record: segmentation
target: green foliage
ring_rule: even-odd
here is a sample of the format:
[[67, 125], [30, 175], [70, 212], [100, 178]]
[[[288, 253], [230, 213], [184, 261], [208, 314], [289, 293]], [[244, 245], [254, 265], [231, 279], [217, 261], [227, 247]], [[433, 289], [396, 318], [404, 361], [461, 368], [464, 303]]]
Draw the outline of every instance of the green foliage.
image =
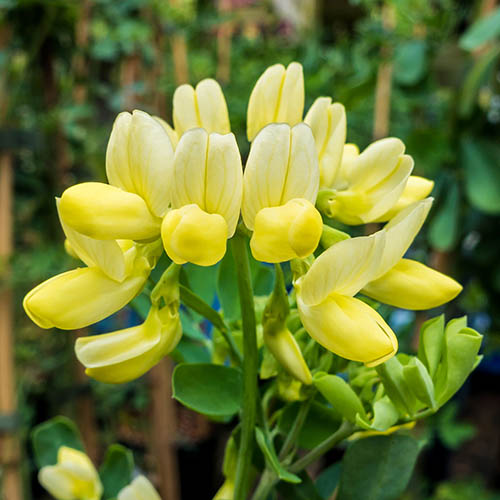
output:
[[473, 50], [490, 41], [500, 35], [500, 7], [498, 7], [489, 15], [477, 21], [471, 26], [468, 29], [462, 36], [459, 43], [462, 48], [466, 50]]
[[65, 417], [61, 416], [52, 419], [39, 425], [33, 429], [31, 437], [37, 466], [40, 468], [47, 465], [54, 465], [57, 461], [58, 451], [61, 446], [65, 446], [71, 448], [83, 451], [84, 449], [78, 429], [72, 421]]
[[99, 474], [103, 487], [103, 499], [106, 500], [115, 498], [121, 490], [131, 482], [134, 466], [133, 454], [130, 450], [118, 444], [114, 444], [109, 447], [107, 451], [103, 462], [99, 470]]
[[395, 434], [388, 436], [373, 436], [355, 442], [349, 447], [343, 459], [337, 499], [342, 500], [395, 500], [402, 494], [410, 479], [419, 451], [418, 441], [409, 436]]
[[172, 383], [173, 389], [173, 397], [186, 406], [198, 412], [211, 416], [218, 416], [222, 417], [234, 415], [240, 408], [242, 397], [242, 376], [240, 371], [234, 368], [202, 363], [185, 363], [177, 366], [174, 371]]

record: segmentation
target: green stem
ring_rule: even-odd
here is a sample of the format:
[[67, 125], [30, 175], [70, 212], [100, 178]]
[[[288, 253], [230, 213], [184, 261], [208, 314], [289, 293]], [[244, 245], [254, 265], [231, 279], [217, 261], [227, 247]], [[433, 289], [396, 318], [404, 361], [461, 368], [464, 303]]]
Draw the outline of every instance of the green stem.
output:
[[258, 485], [252, 497], [252, 500], [267, 500], [268, 497], [272, 489], [278, 480], [274, 472], [270, 471], [269, 469], [265, 469], [262, 475]]
[[245, 499], [249, 488], [249, 480], [254, 442], [254, 431], [257, 413], [257, 403], [259, 398], [257, 381], [258, 357], [253, 291], [245, 237], [238, 232], [231, 241], [236, 267], [242, 318], [243, 336], [243, 378], [244, 388], [242, 415], [242, 427], [236, 473], [234, 499], [241, 500]]
[[355, 428], [352, 424], [344, 420], [343, 422], [337, 431], [304, 456], [291, 465], [289, 469], [290, 472], [295, 473], [299, 472], [318, 459], [337, 444], [342, 441], [353, 433]]
[[187, 306], [210, 321], [222, 334], [239, 364], [241, 365], [243, 358], [230, 332], [229, 328], [219, 313], [188, 288], [181, 284], [179, 287], [181, 301]]
[[315, 395], [312, 395], [305, 403], [301, 405], [294, 422], [292, 427], [286, 438], [282, 448], [279, 455], [279, 459], [281, 460], [285, 459], [288, 454], [296, 443], [301, 429], [306, 419], [313, 400]]

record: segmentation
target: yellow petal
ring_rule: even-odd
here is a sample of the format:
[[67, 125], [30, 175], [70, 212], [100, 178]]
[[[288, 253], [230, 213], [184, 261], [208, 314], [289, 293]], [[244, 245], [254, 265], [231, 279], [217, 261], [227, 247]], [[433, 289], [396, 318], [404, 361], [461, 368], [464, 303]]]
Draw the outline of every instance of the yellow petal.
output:
[[203, 128], [209, 133], [216, 132], [222, 134], [230, 133], [230, 128], [229, 117], [226, 102], [220, 85], [214, 79], [205, 79], [198, 83], [196, 90], [190, 85], [186, 84], [182, 85], [176, 89], [173, 99], [173, 120], [176, 133], [180, 137], [187, 131], [194, 128]]
[[391, 329], [379, 314], [365, 303], [357, 299], [336, 294], [332, 294], [318, 305], [308, 306], [303, 302], [299, 292], [297, 298], [298, 309], [302, 323], [312, 338], [332, 352], [347, 359], [362, 362], [369, 366], [374, 366], [387, 360], [397, 352], [397, 339]]
[[387, 221], [393, 218], [402, 210], [411, 204], [423, 199], [430, 194], [434, 186], [434, 181], [421, 177], [413, 175], [409, 177], [403, 192], [397, 202], [388, 212], [377, 218], [375, 222], [382, 222]]
[[119, 492], [117, 499], [120, 500], [161, 500], [160, 496], [156, 491], [153, 486], [148, 479], [144, 476], [140, 475], [133, 480], [130, 484]]
[[252, 91], [249, 101], [247, 113], [247, 136], [250, 142], [254, 139], [262, 128], [271, 123], [278, 122], [284, 122], [292, 126], [300, 122], [302, 118], [304, 103], [304, 87], [302, 66], [294, 61], [285, 69], [283, 65], [277, 64], [269, 67], [259, 78]]
[[126, 270], [125, 260], [123, 252], [118, 244], [115, 240], [97, 240], [86, 236], [76, 231], [66, 224], [61, 215], [59, 208], [60, 199], [56, 197], [56, 204], [61, 225], [66, 237], [65, 248], [67, 243], [74, 254], [69, 253], [82, 261], [90, 267], [97, 266], [109, 277], [117, 281], [121, 281], [125, 278]]
[[401, 212], [384, 227], [383, 231], [387, 233], [383, 253], [378, 267], [372, 279], [375, 280], [382, 276], [399, 262], [408, 249], [421, 228], [428, 214], [433, 202], [433, 198], [427, 198], [409, 206]]
[[294, 199], [279, 207], [264, 208], [256, 214], [254, 230], [250, 244], [252, 254], [256, 260], [275, 263], [290, 260], [297, 257], [302, 258], [307, 257], [317, 248], [322, 232], [323, 226], [321, 216], [312, 204], [304, 199]]
[[331, 98], [327, 97], [323, 97], [316, 99], [303, 121], [311, 127], [315, 141], [319, 161], [320, 171], [320, 187], [332, 187], [335, 181], [341, 164], [343, 151], [346, 138], [346, 120], [345, 109], [343, 105], [339, 103], [331, 103]]
[[41, 468], [38, 475], [38, 479], [41, 485], [57, 500], [75, 500], [74, 489], [74, 483], [70, 475], [68, 474], [62, 469], [56, 465], [52, 465], [50, 466], [45, 466]]
[[299, 346], [294, 337], [288, 329], [285, 328], [275, 332], [270, 333], [264, 328], [264, 341], [266, 345], [276, 359], [285, 370], [304, 384], [309, 385], [312, 383], [312, 376], [303, 356]]
[[224, 255], [226, 251], [226, 243], [228, 235], [228, 228], [225, 220], [220, 214], [208, 214], [195, 204], [191, 204], [168, 212], [163, 221], [161, 231], [162, 238], [165, 250], [171, 259], [178, 264], [189, 262], [202, 266], [208, 266], [216, 264]]
[[371, 282], [363, 288], [362, 293], [379, 301], [396, 307], [413, 310], [422, 310], [435, 308], [455, 298], [462, 291], [462, 286], [451, 278], [418, 262], [407, 259], [401, 259], [391, 270], [376, 280]]
[[155, 116], [152, 117], [160, 123], [167, 134], [174, 150], [174, 152], [176, 148], [179, 140], [179, 136], [178, 135], [172, 127], [164, 120], [161, 117]]
[[[129, 192], [137, 194], [143, 198], [153, 214], [160, 216], [164, 214], [170, 201], [170, 192], [173, 163], [173, 146], [163, 126], [155, 119], [146, 113], [135, 109], [132, 115], [128, 113], [121, 113], [116, 120], [108, 144], [106, 155], [106, 171], [110, 184]], [[158, 178], [162, 178], [162, 182], [158, 182]]]
[[354, 295], [372, 279], [379, 266], [385, 243], [385, 233], [381, 231], [370, 236], [347, 239], [335, 244], [322, 253], [314, 262], [306, 274], [298, 279], [295, 283], [296, 290], [300, 291], [303, 302], [309, 305], [316, 305], [322, 302], [333, 292], [344, 295]]
[[243, 193], [242, 214], [245, 224], [249, 229], [253, 229], [256, 214], [263, 208], [280, 206], [295, 198], [303, 198], [314, 204], [316, 200], [319, 184], [319, 170], [313, 137], [310, 128], [304, 124], [300, 124], [292, 128], [285, 124], [272, 124], [265, 127], [256, 138], [251, 147], [243, 178]]
[[39, 326], [43, 328], [50, 328], [54, 327], [67, 330], [78, 329], [88, 326], [109, 316], [123, 307], [135, 297], [142, 289], [149, 274], [149, 269], [141, 258], [139, 259], [132, 274], [120, 283], [109, 278], [97, 267], [75, 269], [55, 276], [37, 286], [26, 295], [23, 302], [23, 307], [30, 318]]
[[59, 204], [59, 211], [65, 223], [80, 233], [95, 239], [113, 240], [122, 239], [140, 240], [158, 237], [161, 220], [153, 215], [149, 210], [144, 200], [136, 194], [131, 193], [114, 186], [93, 182], [85, 183], [77, 184], [64, 191]]
[[76, 340], [75, 349], [77, 358], [86, 368], [86, 374], [94, 379], [107, 383], [122, 383], [130, 381], [139, 377], [145, 373], [176, 347], [182, 334], [178, 310], [172, 311], [167, 307], [160, 311], [153, 306], [144, 324], [138, 326], [110, 333], [92, 336], [82, 337]]

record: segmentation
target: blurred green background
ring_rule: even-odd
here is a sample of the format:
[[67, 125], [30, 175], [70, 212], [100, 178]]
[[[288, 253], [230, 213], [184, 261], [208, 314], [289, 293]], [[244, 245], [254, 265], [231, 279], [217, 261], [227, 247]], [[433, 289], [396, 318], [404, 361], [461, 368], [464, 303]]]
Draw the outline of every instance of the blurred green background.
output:
[[[68, 185], [85, 180], [104, 180], [106, 144], [117, 112], [139, 108], [171, 121], [171, 101], [176, 85], [212, 77], [221, 81], [228, 104], [232, 127], [245, 159], [249, 147], [245, 135], [246, 107], [252, 87], [267, 65], [300, 61], [304, 68], [307, 109], [317, 96], [330, 96], [346, 105], [349, 141], [364, 147], [381, 134], [400, 137], [415, 160], [415, 173], [435, 180], [433, 210], [413, 250], [416, 258], [452, 275], [464, 285], [464, 292], [445, 309], [449, 318], [467, 314], [472, 327], [485, 334], [484, 360], [462, 391], [442, 412], [416, 430], [427, 441], [405, 500], [500, 500], [500, 239], [500, 9], [494, 0], [88, 0], [0, 0], [0, 154], [12, 164], [14, 249], [9, 259], [0, 260], [0, 290], [12, 290], [14, 309], [15, 367], [18, 407], [16, 415], [0, 415], [0, 433], [15, 430], [21, 438], [21, 455], [14, 465], [21, 471], [25, 499], [47, 499], [38, 484], [28, 437], [31, 427], [59, 413], [75, 418], [98, 458], [108, 443], [118, 441], [133, 449], [139, 464], [157, 483], [164, 472], [151, 442], [154, 438], [151, 379], [147, 377], [120, 387], [92, 383], [80, 374], [73, 352], [74, 334], [42, 331], [31, 323], [21, 309], [22, 296], [35, 284], [74, 265], [64, 252], [54, 200]], [[181, 407], [175, 407], [175, 425], [166, 429], [175, 446], [182, 499], [210, 499], [220, 483], [219, 469], [227, 427], [204, 420]], [[415, 329], [427, 316], [400, 310], [389, 315], [404, 350], [416, 349]], [[207, 356], [201, 343], [176, 354], [178, 359]], [[0, 470], [10, 467], [0, 448]], [[127, 323], [132, 312], [124, 311], [117, 320]]]

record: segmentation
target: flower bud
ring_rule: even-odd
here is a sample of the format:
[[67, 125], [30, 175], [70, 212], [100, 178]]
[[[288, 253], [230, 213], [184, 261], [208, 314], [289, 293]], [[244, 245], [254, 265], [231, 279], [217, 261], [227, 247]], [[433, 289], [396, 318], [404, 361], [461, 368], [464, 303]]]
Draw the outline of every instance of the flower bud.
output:
[[319, 242], [323, 228], [321, 216], [312, 204], [307, 199], [292, 199], [283, 205], [276, 207], [263, 208], [257, 213], [254, 223], [254, 232], [250, 244], [253, 256], [256, 260], [275, 263], [287, 261], [296, 258], [304, 258], [311, 254], [316, 248]]
[[343, 105], [339, 103], [331, 103], [331, 98], [327, 97], [323, 97], [316, 99], [303, 121], [311, 127], [315, 141], [319, 160], [320, 172], [320, 187], [329, 187], [333, 186], [336, 180], [337, 174], [340, 168], [346, 135], [346, 118], [345, 109]]
[[408, 363], [403, 368], [403, 375], [408, 386], [419, 400], [430, 408], [436, 408], [436, 403], [434, 395], [434, 385], [429, 373], [423, 363], [417, 357], [412, 357]]
[[55, 276], [37, 286], [26, 295], [23, 302], [23, 307], [30, 318], [39, 326], [47, 329], [53, 327], [66, 330], [78, 329], [88, 326], [109, 316], [128, 304], [142, 289], [148, 277], [150, 268], [144, 258], [138, 258], [135, 263], [132, 273], [120, 283], [108, 277], [97, 267], [78, 268]]
[[440, 315], [425, 322], [420, 329], [420, 336], [418, 352], [419, 359], [424, 363], [428, 370], [431, 377], [433, 378], [439, 365], [444, 347], [444, 315]]
[[226, 102], [220, 85], [214, 79], [204, 79], [198, 83], [195, 90], [190, 84], [185, 84], [178, 87], [175, 92], [173, 98], [173, 119], [175, 130], [179, 138], [187, 131], [194, 128], [203, 128], [209, 133], [216, 132], [222, 134], [226, 134], [230, 132], [230, 125], [228, 112]]
[[293, 126], [302, 121], [304, 102], [304, 86], [302, 66], [298, 63], [293, 62], [286, 68], [280, 64], [271, 66], [260, 76], [253, 89], [249, 101], [247, 113], [247, 136], [249, 141], [253, 141], [261, 129], [271, 123], [286, 123]]
[[145, 201], [138, 195], [107, 184], [92, 182], [73, 185], [64, 192], [59, 203], [59, 213], [66, 224], [78, 232], [95, 239], [108, 240], [120, 239], [141, 240], [150, 239], [159, 236], [161, 220], [150, 212]]
[[196, 204], [191, 204], [168, 212], [162, 223], [161, 232], [164, 248], [171, 259], [178, 264], [189, 262], [202, 266], [210, 266], [221, 260], [225, 253], [228, 234], [228, 227], [224, 217], [218, 214], [210, 214], [204, 211]]
[[86, 367], [86, 374], [91, 377], [102, 382], [115, 384], [128, 382], [137, 378], [144, 374], [175, 348], [181, 337], [182, 331], [177, 305], [171, 305], [160, 310], [156, 307], [152, 307], [145, 322], [141, 325], [110, 333], [78, 338], [75, 345], [76, 358]]
[[419, 262], [408, 259], [401, 259], [397, 264], [381, 277], [367, 284], [361, 291], [366, 295], [376, 300], [395, 307], [413, 310], [423, 310], [435, 308], [452, 300], [461, 292], [462, 286], [451, 278]]
[[138, 475], [129, 485], [124, 488], [118, 493], [117, 500], [161, 500], [161, 498], [153, 486], [147, 478], [142, 475]]
[[56, 464], [42, 467], [39, 472], [38, 478], [41, 485], [55, 498], [59, 500], [100, 500], [103, 490], [99, 477], [95, 468], [87, 455], [81, 451], [71, 448], [65, 446], [61, 446], [58, 451]]

